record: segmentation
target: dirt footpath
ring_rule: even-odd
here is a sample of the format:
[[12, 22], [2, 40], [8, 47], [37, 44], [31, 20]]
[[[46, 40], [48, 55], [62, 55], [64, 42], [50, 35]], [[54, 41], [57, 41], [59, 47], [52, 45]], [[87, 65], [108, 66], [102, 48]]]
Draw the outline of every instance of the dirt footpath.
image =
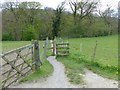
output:
[[86, 88], [118, 88], [118, 82], [114, 80], [109, 80], [111, 79], [104, 78], [96, 74], [89, 70], [85, 69], [85, 73], [86, 73], [84, 76], [84, 80], [86, 84]]
[[71, 84], [68, 80], [68, 79], [64, 72], [65, 72], [65, 70], [63, 64], [57, 61], [54, 56], [50, 56], [49, 58], [48, 56], [48, 61], [53, 65], [54, 69], [54, 70], [53, 74], [49, 77], [45, 79], [46, 78], [42, 79], [32, 82], [28, 82], [20, 84], [21, 85], [12, 86], [12, 88], [80, 88], [80, 86]]
[[43, 78], [36, 81], [23, 83], [21, 84], [19, 84], [15, 86], [10, 86], [13, 88], [84, 88], [82, 87], [87, 88], [117, 88], [118, 86], [118, 82], [116, 81], [107, 79], [100, 76], [86, 69], [85, 70], [84, 80], [86, 84], [87, 85], [82, 86], [78, 85], [74, 85], [70, 83], [66, 75], [65, 74], [65, 69], [63, 64], [59, 62], [55, 59], [55, 56], [49, 56], [47, 60], [53, 65], [54, 69], [54, 71], [52, 75], [46, 78]]

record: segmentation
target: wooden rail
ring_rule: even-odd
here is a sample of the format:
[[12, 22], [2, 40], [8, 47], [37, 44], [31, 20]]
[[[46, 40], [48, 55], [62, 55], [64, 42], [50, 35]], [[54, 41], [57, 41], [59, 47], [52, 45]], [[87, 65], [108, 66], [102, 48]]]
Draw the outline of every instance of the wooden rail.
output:
[[69, 43], [65, 42], [61, 43], [56, 43], [56, 56], [64, 56], [69, 55]]
[[36, 70], [38, 70], [40, 66], [41, 62], [39, 54], [39, 45], [37, 40], [32, 40], [32, 44], [27, 45], [16, 49], [10, 51], [3, 54], [1, 54], [2, 66], [1, 65], [2, 71], [2, 88], [6, 88], [10, 86], [12, 84], [16, 82], [21, 78], [33, 71]]

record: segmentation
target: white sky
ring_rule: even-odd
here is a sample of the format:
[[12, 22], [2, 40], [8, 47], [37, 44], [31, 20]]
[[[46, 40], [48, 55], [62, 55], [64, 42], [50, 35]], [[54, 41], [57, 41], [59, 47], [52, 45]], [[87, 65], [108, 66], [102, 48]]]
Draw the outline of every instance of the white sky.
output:
[[[17, 0], [18, 1], [34, 1], [39, 2], [45, 7], [51, 7], [55, 9], [58, 5], [59, 4], [64, 1], [66, 1], [64, 0]], [[100, 0], [101, 4], [101, 9], [104, 10], [106, 8], [107, 4], [113, 8], [113, 9], [117, 9], [118, 8], [118, 4], [119, 0]], [[17, 1], [15, 0], [0, 0], [0, 2], [4, 2]], [[65, 7], [67, 8], [69, 7]], [[66, 0], [67, 1], [69, 0]], [[94, 0], [94, 1], [95, 1], [96, 0]], [[69, 10], [70, 9], [68, 9], [68, 10]]]

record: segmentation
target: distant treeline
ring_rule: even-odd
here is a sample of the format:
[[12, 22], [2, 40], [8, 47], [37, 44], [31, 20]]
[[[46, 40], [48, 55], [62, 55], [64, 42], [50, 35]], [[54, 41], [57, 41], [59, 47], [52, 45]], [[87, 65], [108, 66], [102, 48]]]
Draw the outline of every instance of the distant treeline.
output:
[[[93, 4], [89, 3], [85, 6], [89, 6], [89, 7], [82, 7], [83, 2], [79, 2], [80, 8], [79, 9], [75, 11], [76, 10], [73, 10], [77, 2], [71, 2], [69, 3], [71, 7], [72, 12], [65, 11], [64, 6], [65, 6], [65, 2], [64, 2], [58, 6], [56, 10], [53, 9], [48, 7], [41, 9], [41, 4], [37, 2], [23, 2], [19, 3], [13, 2], [7, 2], [3, 4], [2, 17], [2, 40], [26, 40], [37, 39], [42, 40], [48, 37], [53, 40], [54, 36], [61, 37], [73, 38], [86, 37], [91, 37], [104, 36], [116, 34], [118, 33], [118, 22], [117, 17], [113, 17], [112, 14], [113, 13], [111, 9], [109, 8], [107, 8], [104, 12], [100, 12], [100, 14], [98, 15], [92, 13], [92, 9], [93, 11], [96, 7], [94, 6], [98, 5], [95, 3]], [[91, 4], [93, 7], [90, 7]]]

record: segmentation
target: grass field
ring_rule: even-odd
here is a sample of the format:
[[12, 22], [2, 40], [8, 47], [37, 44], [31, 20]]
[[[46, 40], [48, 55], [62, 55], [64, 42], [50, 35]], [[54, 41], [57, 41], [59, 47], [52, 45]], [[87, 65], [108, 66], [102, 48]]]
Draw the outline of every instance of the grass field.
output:
[[[6, 52], [11, 50], [14, 49], [21, 47], [25, 45], [31, 44], [31, 41], [2, 41], [2, 52]], [[43, 49], [43, 47], [44, 42], [43, 41], [39, 41], [40, 49], [41, 53]]]
[[[80, 83], [82, 81], [82, 77], [81, 80], [79, 77], [81, 72], [83, 75], [84, 71], [84, 67], [85, 68], [91, 69], [93, 72], [97, 73], [102, 76], [113, 79], [117, 80], [118, 78], [118, 36], [116, 35], [112, 36], [101, 37], [87, 38], [78, 38], [68, 39], [64, 41], [69, 41], [70, 45], [70, 55], [65, 57], [58, 57], [57, 59], [63, 63], [66, 67], [66, 72], [68, 76], [69, 77], [71, 82], [76, 83]], [[96, 55], [94, 60], [94, 62], [92, 58], [94, 49], [96, 43], [96, 39], [98, 43], [96, 51]]]
[[76, 39], [69, 39], [70, 47], [70, 51], [71, 53], [75, 53], [79, 54], [77, 53], [84, 55], [89, 59], [87, 60], [91, 60], [91, 58], [93, 55], [94, 48], [96, 43], [96, 39], [98, 43], [96, 51], [96, 58], [95, 56], [96, 61], [102, 64], [107, 65], [118, 66], [118, 39], [117, 35], [115, 36], [102, 37], [88, 38], [84, 38], [78, 39], [80, 38]]

